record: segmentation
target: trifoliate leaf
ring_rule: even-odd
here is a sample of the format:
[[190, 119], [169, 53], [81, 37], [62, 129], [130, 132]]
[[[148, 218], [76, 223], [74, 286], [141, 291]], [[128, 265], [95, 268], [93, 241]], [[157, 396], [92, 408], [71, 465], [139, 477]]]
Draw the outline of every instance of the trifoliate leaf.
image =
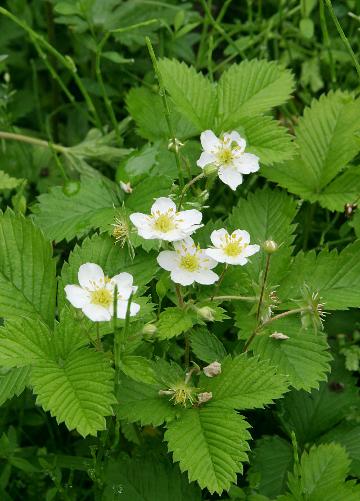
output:
[[270, 62], [263, 60], [242, 61], [239, 65], [232, 65], [221, 77], [218, 84], [218, 98], [219, 102], [217, 122], [217, 131], [220, 132], [233, 129], [241, 124], [241, 117], [248, 116], [264, 113], [274, 107], [282, 104], [289, 99], [290, 95], [294, 88], [294, 80], [292, 74], [283, 68], [275, 62]]
[[4, 318], [15, 318], [21, 315], [40, 318], [51, 326], [53, 322], [54, 316], [56, 285], [55, 270], [55, 261], [52, 256], [52, 249], [50, 243], [46, 241], [40, 230], [34, 226], [30, 220], [9, 211], [0, 215], [0, 316]]
[[292, 469], [294, 456], [291, 444], [279, 436], [275, 435], [273, 436], [267, 436], [256, 441], [255, 446], [251, 454], [250, 468], [247, 475], [250, 486], [262, 495], [269, 496], [271, 499], [284, 492], [286, 487], [287, 481], [288, 471]]
[[43, 194], [38, 197], [38, 202], [33, 209], [35, 223], [41, 228], [48, 239], [58, 242], [64, 239], [69, 241], [76, 237], [81, 237], [91, 229], [109, 225], [112, 223], [115, 213], [114, 206], [119, 206], [122, 196], [116, 186], [110, 189], [109, 184], [101, 177], [82, 176], [79, 191], [75, 194], [70, 196], [66, 195], [61, 187], [55, 187], [51, 189], [49, 193]]
[[304, 285], [308, 286], [314, 292], [318, 291], [325, 310], [344, 310], [350, 307], [360, 307], [360, 261], [358, 257], [360, 250], [360, 241], [356, 241], [346, 247], [343, 251], [339, 253], [335, 250], [330, 252], [325, 249], [316, 255], [315, 251], [311, 251], [307, 253], [300, 252], [293, 260], [288, 270], [288, 274], [281, 284], [279, 291], [279, 295], [285, 302], [289, 299], [299, 299]]
[[211, 403], [223, 405], [241, 410], [257, 408], [262, 408], [267, 404], [271, 404], [276, 399], [281, 397], [288, 389], [288, 384], [285, 376], [278, 374], [276, 368], [272, 366], [266, 361], [260, 361], [256, 358], [249, 358], [246, 353], [232, 358], [228, 357], [223, 360], [221, 366], [221, 374], [212, 378], [202, 377], [200, 385], [207, 391], [212, 392], [212, 398]]
[[198, 328], [192, 332], [190, 337], [191, 347], [194, 354], [201, 360], [205, 362], [210, 363], [214, 361], [221, 361], [226, 355], [226, 351], [222, 343], [217, 336], [210, 331], [205, 328], [200, 327], [202, 328]]
[[217, 100], [216, 87], [205, 77], [201, 74], [197, 73], [195, 69], [175, 60], [163, 59], [159, 61], [159, 69], [163, 79], [166, 90], [170, 95], [178, 111], [182, 113], [196, 128], [199, 133], [209, 128], [212, 129], [216, 108]]
[[247, 442], [251, 437], [247, 430], [249, 426], [244, 418], [231, 409], [206, 405], [202, 408], [196, 408], [184, 410], [181, 417], [168, 424], [168, 428], [165, 434], [165, 439], [168, 443], [169, 451], [173, 452], [173, 458], [175, 462], [179, 461], [181, 471], [187, 471], [190, 482], [196, 480], [202, 488], [206, 488], [212, 493], [216, 492], [221, 494], [223, 490], [228, 490], [231, 484], [236, 481], [236, 474], [242, 472], [242, 462], [247, 460], [246, 452], [249, 448]]
[[329, 376], [328, 381], [321, 383], [319, 389], [314, 390], [310, 393], [303, 391], [293, 391], [289, 393], [278, 403], [279, 411], [279, 417], [284, 428], [289, 435], [294, 430], [297, 439], [300, 444], [313, 441], [332, 428], [348, 415], [357, 402], [359, 403], [359, 394], [356, 385], [356, 381], [344, 368], [338, 361]]
[[[321, 332], [315, 333], [315, 331], [302, 329], [300, 322], [295, 319], [285, 319], [276, 321], [271, 324], [271, 329], [268, 329], [261, 335], [256, 336], [249, 348], [263, 360], [267, 360], [274, 366], [278, 368], [279, 372], [286, 375], [294, 388], [309, 391], [313, 388], [318, 388], [319, 382], [327, 379], [327, 373], [330, 368], [329, 362], [331, 358], [328, 352], [328, 346], [325, 335]], [[273, 339], [268, 336], [275, 331], [283, 333], [289, 337], [289, 339], [283, 340]]]

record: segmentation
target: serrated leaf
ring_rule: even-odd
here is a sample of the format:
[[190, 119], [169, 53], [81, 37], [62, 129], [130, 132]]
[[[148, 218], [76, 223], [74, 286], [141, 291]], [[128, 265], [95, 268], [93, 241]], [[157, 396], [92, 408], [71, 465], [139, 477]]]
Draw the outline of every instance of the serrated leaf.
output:
[[97, 228], [113, 223], [114, 213], [114, 205], [119, 205], [121, 199], [119, 190], [110, 189], [109, 184], [100, 177], [95, 178], [84, 175], [81, 179], [79, 191], [75, 194], [70, 196], [64, 193], [63, 188], [58, 186], [51, 189], [49, 193], [42, 194], [38, 198], [38, 202], [33, 208], [35, 224], [41, 228], [48, 239], [58, 242], [65, 239], [69, 241], [76, 237], [80, 237], [93, 228]]
[[214, 361], [221, 361], [226, 355], [226, 351], [222, 343], [217, 336], [210, 331], [205, 328], [198, 328], [192, 332], [190, 337], [191, 347], [194, 354], [201, 360], [205, 362], [210, 363]]
[[247, 143], [246, 151], [255, 154], [259, 156], [261, 165], [271, 165], [275, 163], [280, 163], [290, 159], [296, 154], [296, 148], [292, 141], [292, 137], [288, 134], [287, 130], [269, 116], [245, 116], [239, 121], [238, 125], [242, 127], [237, 129], [241, 135], [243, 128], [244, 133]]
[[12, 177], [4, 171], [0, 169], [0, 190], [11, 190], [17, 187], [22, 184], [23, 180], [24, 179], [18, 178], [16, 178]]
[[157, 336], [161, 339], [169, 339], [173, 337], [177, 336], [187, 331], [194, 325], [195, 321], [194, 316], [189, 312], [187, 312], [180, 308], [176, 307], [169, 307], [160, 314], [159, 320], [157, 324]]
[[218, 84], [218, 96], [219, 102], [217, 128], [218, 132], [229, 130], [237, 126], [241, 125], [241, 117], [260, 114], [269, 110], [275, 106], [281, 105], [289, 99], [290, 95], [294, 88], [294, 80], [292, 74], [287, 70], [283, 68], [275, 62], [270, 62], [263, 60], [253, 60], [251, 61], [244, 61], [238, 65], [232, 65], [221, 77]]
[[343, 251], [339, 253], [335, 250], [330, 252], [326, 249], [317, 254], [313, 251], [306, 253], [301, 252], [295, 256], [289, 268], [289, 272], [285, 279], [281, 283], [279, 290], [279, 295], [285, 302], [290, 299], [296, 299], [300, 298], [301, 290], [305, 284], [313, 291], [318, 291], [325, 310], [344, 310], [350, 307], [360, 307], [360, 262], [358, 258], [360, 250], [360, 242], [359, 240], [346, 247]]
[[[292, 223], [297, 211], [297, 205], [295, 200], [283, 191], [266, 188], [258, 190], [254, 193], [250, 194], [247, 199], [240, 199], [237, 205], [232, 212], [228, 219], [228, 223], [231, 229], [240, 229], [247, 230], [251, 238], [251, 244], [261, 244], [266, 240], [271, 239], [281, 246], [277, 252], [271, 257], [271, 264], [269, 272], [269, 281], [277, 285], [280, 279], [286, 272], [286, 266], [291, 254], [291, 244], [294, 238], [293, 233], [296, 227]], [[249, 275], [252, 280], [258, 281], [260, 271], [265, 269], [266, 254], [261, 251], [250, 258], [250, 262], [240, 270]]]
[[119, 485], [119, 493], [123, 501], [170, 501], [201, 501], [201, 490], [194, 484], [189, 484], [185, 476], [181, 475], [177, 467], [171, 466], [163, 461], [159, 462], [155, 462], [149, 459], [125, 458], [115, 460], [111, 460], [107, 466], [104, 477], [107, 485], [103, 493], [103, 501], [112, 501], [114, 493]]
[[[296, 389], [302, 389], [309, 391], [313, 388], [318, 388], [319, 382], [325, 380], [330, 367], [329, 362], [331, 358], [328, 352], [328, 345], [324, 334], [302, 329], [300, 322], [295, 319], [284, 319], [273, 322], [271, 329], [260, 335], [256, 336], [250, 347], [262, 360], [268, 360], [270, 364], [278, 368], [279, 372], [287, 376], [292, 386]], [[282, 340], [273, 339], [268, 336], [274, 331], [285, 333], [290, 339]]]
[[33, 367], [31, 373], [31, 384], [37, 397], [37, 401], [46, 411], [50, 411], [51, 415], [56, 417], [58, 423], [64, 422], [69, 430], [76, 429], [82, 436], [95, 435], [98, 431], [106, 429], [106, 423], [105, 416], [112, 415], [112, 405], [115, 401], [113, 393], [113, 371], [108, 360], [103, 353], [86, 348], [82, 348], [69, 354], [65, 360], [57, 357], [39, 360]]
[[148, 384], [156, 384], [157, 380], [154, 373], [154, 370], [150, 361], [144, 357], [132, 355], [126, 355], [121, 358], [120, 368], [125, 375], [138, 382]]
[[34, 226], [30, 220], [9, 211], [0, 215], [0, 316], [6, 318], [15, 318], [20, 315], [37, 317], [52, 326], [54, 317], [56, 284], [55, 271], [55, 261], [52, 256], [52, 249], [50, 243], [46, 241], [42, 233]]
[[169, 451], [173, 452], [173, 458], [175, 462], [179, 461], [181, 471], [187, 471], [190, 482], [196, 480], [202, 488], [206, 488], [212, 493], [216, 492], [221, 494], [224, 490], [228, 490], [232, 482], [236, 482], [236, 474], [242, 472], [242, 462], [247, 460], [248, 441], [251, 436], [247, 430], [249, 426], [244, 418], [231, 409], [206, 406], [202, 408], [184, 410], [180, 418], [168, 424], [168, 428], [165, 434], [165, 439], [168, 443]]
[[200, 385], [207, 391], [212, 392], [212, 399], [210, 405], [221, 405], [234, 408], [241, 410], [257, 408], [262, 408], [267, 404], [271, 404], [276, 399], [281, 397], [288, 389], [288, 384], [287, 379], [283, 374], [278, 374], [276, 368], [272, 366], [266, 361], [261, 361], [256, 358], [250, 358], [245, 353], [234, 358], [228, 357], [223, 360], [221, 366], [222, 367], [221, 374], [213, 378], [202, 377]]
[[[155, 141], [159, 139], [169, 140], [170, 136], [168, 125], [165, 118], [164, 108], [161, 97], [155, 94], [145, 87], [131, 89], [126, 98], [127, 108], [134, 119], [137, 126], [137, 130], [139, 135], [151, 141]], [[196, 134], [197, 128], [193, 125], [182, 115], [177, 110], [173, 110], [171, 118], [176, 137], [180, 139], [186, 139]]]
[[293, 467], [293, 451], [290, 443], [275, 434], [274, 436], [267, 436], [257, 441], [251, 455], [250, 468], [247, 475], [250, 486], [262, 495], [269, 496], [271, 499], [284, 492], [286, 487], [288, 471]]
[[156, 199], [163, 196], [168, 196], [173, 180], [166, 176], [154, 176], [150, 178], [146, 178], [136, 185], [133, 191], [133, 193], [128, 196], [126, 202], [126, 207], [135, 212], [139, 212], [150, 213], [150, 209], [155, 200]]
[[19, 396], [23, 392], [29, 381], [30, 367], [22, 367], [20, 368], [10, 368], [12, 369], [2, 368], [0, 370], [0, 406], [4, 404], [6, 401], [14, 396]]
[[331, 204], [327, 191], [327, 186], [335, 177], [354, 157], [360, 149], [359, 143], [355, 134], [360, 128], [360, 100], [355, 100], [348, 94], [339, 91], [321, 97], [318, 101], [313, 101], [312, 106], [306, 109], [296, 130], [296, 141], [299, 151], [299, 155], [293, 162], [271, 168], [265, 168], [261, 171], [266, 177], [305, 199], [312, 201], [320, 200], [324, 192], [327, 205]]
[[332, 211], [337, 210], [335, 211], [343, 212], [345, 204], [351, 203], [357, 199], [359, 191], [358, 187], [360, 186], [360, 166], [353, 166], [348, 168], [327, 185], [317, 197], [317, 199], [322, 207], [326, 208]]
[[356, 387], [356, 379], [354, 378], [337, 362], [330, 375], [327, 382], [321, 382], [319, 389], [314, 390], [310, 393], [303, 391], [293, 391], [289, 393], [278, 403], [279, 409], [279, 417], [284, 428], [289, 435], [294, 430], [297, 439], [300, 444], [314, 441], [337, 424], [348, 415], [359, 400], [359, 393]]
[[172, 98], [178, 110], [196, 127], [198, 132], [212, 128], [216, 109], [217, 100], [216, 87], [205, 77], [201, 74], [197, 73], [195, 69], [175, 60], [162, 59], [158, 62], [160, 72], [162, 76], [166, 90]]

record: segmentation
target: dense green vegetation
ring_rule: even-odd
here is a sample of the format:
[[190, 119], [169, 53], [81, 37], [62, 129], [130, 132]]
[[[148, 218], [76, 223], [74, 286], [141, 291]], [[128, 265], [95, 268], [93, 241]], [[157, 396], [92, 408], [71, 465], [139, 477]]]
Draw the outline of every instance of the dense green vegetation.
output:
[[0, 7], [0, 393], [0, 500], [200, 501], [221, 499], [257, 501], [356, 501], [360, 499], [359, 345], [360, 305], [360, 140], [359, 55], [360, 3], [356, 0], [224, 0], [175, 1], [139, 0], [7, 0]]

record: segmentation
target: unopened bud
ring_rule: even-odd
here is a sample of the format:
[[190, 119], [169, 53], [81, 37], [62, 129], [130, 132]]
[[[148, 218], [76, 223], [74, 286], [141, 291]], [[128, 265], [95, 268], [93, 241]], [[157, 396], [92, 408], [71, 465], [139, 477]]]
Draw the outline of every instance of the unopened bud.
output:
[[278, 340], [286, 340], [290, 337], [282, 333], [278, 332], [275, 332], [269, 336], [270, 338]]
[[208, 377], [214, 377], [220, 374], [221, 374], [221, 363], [215, 361], [203, 368], [203, 370], [204, 374]]
[[198, 315], [207, 321], [213, 321], [215, 320], [214, 313], [215, 312], [213, 308], [205, 306], [198, 309], [197, 310]]
[[4, 80], [6, 84], [10, 83], [10, 74], [7, 72], [5, 72], [4, 75]]
[[357, 208], [357, 204], [355, 203], [347, 203], [346, 205], [345, 203], [344, 209], [345, 215], [347, 218], [351, 218], [352, 217], [354, 212], [355, 212]]
[[170, 139], [168, 143], [168, 149], [173, 152], [178, 153], [181, 147], [185, 146], [184, 145], [181, 141], [176, 138], [172, 139]]
[[204, 393], [200, 393], [197, 395], [198, 399], [198, 403], [199, 405], [207, 402], [212, 399], [212, 392], [202, 392]]
[[150, 336], [154, 335], [157, 331], [157, 329], [156, 325], [152, 323], [147, 323], [149, 324], [145, 324], [142, 330], [142, 334], [145, 335]]
[[265, 252], [269, 254], [275, 253], [278, 249], [278, 245], [275, 241], [271, 240], [265, 240], [267, 241], [263, 242], [262, 247]]
[[210, 176], [218, 172], [218, 167], [214, 164], [209, 164], [204, 167], [203, 171], [205, 175], [206, 176]]
[[125, 193], [130, 194], [131, 194], [133, 190], [131, 186], [130, 182], [124, 183], [126, 182], [120, 181], [119, 183], [121, 188]]

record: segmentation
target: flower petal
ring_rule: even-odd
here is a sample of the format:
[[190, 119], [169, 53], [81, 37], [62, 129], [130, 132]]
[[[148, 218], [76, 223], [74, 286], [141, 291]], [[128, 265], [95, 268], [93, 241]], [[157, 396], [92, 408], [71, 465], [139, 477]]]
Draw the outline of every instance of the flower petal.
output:
[[119, 290], [124, 287], [128, 288], [130, 287], [131, 289], [133, 282], [133, 277], [130, 273], [124, 272], [122, 272], [112, 277], [111, 282], [114, 286], [117, 285]]
[[[182, 240], [187, 237], [187, 232], [179, 228], [180, 229], [175, 229], [165, 233], [163, 232], [158, 231], [154, 230], [152, 234], [154, 236], [150, 237], [153, 239], [155, 238], [171, 242]], [[190, 232], [195, 231], [195, 230], [198, 227], [194, 226], [195, 229], [190, 229], [186, 230]], [[139, 234], [140, 236], [140, 231]]]
[[231, 237], [237, 239], [241, 239], [241, 243], [244, 244], [244, 243], [247, 244], [250, 242], [250, 237], [249, 233], [245, 230], [236, 229], [231, 235]]
[[210, 270], [200, 270], [195, 273], [195, 281], [200, 284], [206, 285], [210, 285], [216, 282], [219, 278], [219, 276], [214, 272]]
[[91, 304], [93, 303], [89, 303], [83, 307], [82, 310], [83, 312], [90, 320], [98, 322], [101, 321], [110, 321], [112, 316], [109, 310], [99, 305]]
[[206, 270], [207, 269], [211, 269], [217, 266], [218, 262], [208, 256], [205, 250], [201, 250], [198, 254], [198, 256], [201, 261], [201, 267]]
[[218, 173], [219, 178], [233, 190], [235, 191], [238, 186], [242, 183], [243, 179], [242, 174], [235, 169], [231, 167], [220, 167]]
[[191, 209], [193, 210], [187, 210], [177, 213], [175, 220], [179, 228], [184, 230], [189, 229], [193, 226], [195, 225], [199, 225], [201, 223], [202, 219], [202, 213], [195, 209]]
[[260, 246], [256, 244], [252, 245], [249, 245], [244, 249], [243, 254], [246, 258], [247, 257], [251, 256], [260, 251]]
[[221, 246], [224, 242], [227, 235], [229, 238], [229, 234], [226, 229], [222, 228], [218, 230], [214, 230], [211, 234], [210, 237], [212, 244], [216, 247], [221, 247]]
[[[124, 319], [126, 318], [127, 311], [128, 305], [128, 301], [122, 300], [118, 300], [117, 305], [117, 318]], [[134, 316], [138, 313], [140, 309], [140, 305], [132, 302], [130, 305], [130, 313], [129, 311], [130, 316]]]
[[202, 132], [200, 136], [200, 138], [201, 144], [204, 150], [209, 152], [210, 153], [214, 152], [214, 150], [216, 150], [221, 146], [221, 142], [219, 138], [215, 135], [213, 131], [209, 130], [205, 130], [207, 131]]
[[194, 273], [189, 272], [182, 269], [177, 268], [170, 272], [171, 273], [170, 277], [173, 282], [186, 286], [193, 284], [195, 280], [194, 275], [195, 277]]
[[243, 153], [242, 155], [234, 159], [233, 162], [236, 167], [236, 168], [239, 172], [243, 174], [247, 174], [255, 172], [259, 170], [260, 169], [259, 162], [259, 157], [253, 154], [247, 153]]
[[179, 253], [183, 255], [187, 253], [194, 254], [196, 251], [196, 246], [194, 240], [190, 237], [188, 236], [182, 240], [174, 243], [173, 245], [175, 250]]
[[208, 256], [219, 263], [223, 263], [227, 262], [226, 260], [226, 256], [222, 250], [218, 249], [206, 249], [205, 251]]
[[77, 285], [68, 285], [64, 288], [66, 296], [66, 297], [71, 304], [76, 308], [81, 308], [87, 304], [90, 300], [89, 294], [88, 292]]
[[101, 267], [94, 263], [85, 263], [79, 267], [78, 276], [79, 283], [81, 287], [90, 290], [95, 290], [96, 285], [104, 284], [104, 273]]
[[137, 213], [132, 213], [129, 217], [132, 223], [138, 228], [149, 228], [151, 223], [151, 220], [149, 216], [145, 214], [136, 212]]
[[233, 132], [224, 134], [224, 140], [230, 140], [230, 142], [235, 142], [240, 147], [241, 151], [244, 151], [246, 147], [246, 140], [240, 136], [240, 134], [236, 131], [231, 131]]
[[216, 159], [216, 157], [214, 154], [207, 151], [203, 151], [205, 152], [202, 152], [199, 158], [196, 163], [200, 168], [204, 168], [207, 165], [215, 163]]
[[177, 263], [178, 260], [177, 253], [173, 251], [161, 251], [157, 257], [157, 261], [160, 266], [164, 269], [168, 271], [172, 271], [173, 269], [177, 268], [178, 264]]
[[162, 213], [166, 213], [167, 211], [172, 210], [175, 215], [176, 209], [176, 204], [170, 198], [164, 197], [160, 197], [155, 201], [151, 208], [151, 212], [152, 214], [156, 214], [158, 212]]

